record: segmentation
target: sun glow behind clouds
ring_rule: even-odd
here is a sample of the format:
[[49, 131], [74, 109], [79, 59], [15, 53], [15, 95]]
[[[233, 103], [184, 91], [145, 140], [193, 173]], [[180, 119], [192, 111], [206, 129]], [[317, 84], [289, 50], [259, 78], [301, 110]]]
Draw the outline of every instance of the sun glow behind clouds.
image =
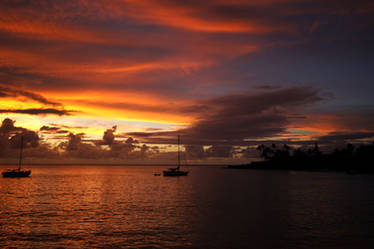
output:
[[85, 133], [87, 138], [96, 139], [101, 139], [105, 130], [116, 124], [118, 128], [116, 133], [139, 132], [143, 132], [151, 129], [164, 130], [173, 130], [181, 127], [174, 124], [140, 121], [123, 120], [92, 117], [79, 117], [73, 116], [69, 117], [39, 116], [33, 116], [18, 114], [0, 114], [0, 119], [3, 120], [9, 118], [16, 121], [16, 125], [22, 125], [22, 127], [32, 130], [37, 131], [45, 125], [50, 126], [56, 125], [64, 127], [63, 129], [73, 133]]

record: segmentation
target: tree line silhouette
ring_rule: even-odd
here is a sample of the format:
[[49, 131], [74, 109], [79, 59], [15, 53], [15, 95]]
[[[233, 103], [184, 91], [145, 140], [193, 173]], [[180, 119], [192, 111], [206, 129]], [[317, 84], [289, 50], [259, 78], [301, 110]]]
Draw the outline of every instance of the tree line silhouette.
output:
[[371, 144], [356, 145], [351, 144], [347, 144], [345, 148], [340, 149], [336, 148], [332, 153], [322, 153], [317, 143], [311, 148], [306, 149], [298, 148], [294, 149], [286, 144], [282, 146], [277, 146], [273, 143], [271, 146], [259, 145], [257, 149], [264, 160], [242, 165], [230, 165], [229, 168], [242, 169], [284, 170], [297, 170], [320, 171], [344, 171], [348, 173], [374, 173], [374, 142]]

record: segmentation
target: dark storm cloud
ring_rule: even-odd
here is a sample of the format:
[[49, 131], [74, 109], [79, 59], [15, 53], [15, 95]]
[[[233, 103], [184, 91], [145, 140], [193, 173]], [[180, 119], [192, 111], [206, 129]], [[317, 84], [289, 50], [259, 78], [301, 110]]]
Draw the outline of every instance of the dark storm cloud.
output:
[[279, 135], [283, 133], [290, 122], [291, 112], [300, 110], [306, 106], [322, 100], [318, 91], [311, 88], [290, 88], [261, 93], [255, 95], [245, 94], [230, 95], [222, 97], [215, 98], [206, 102], [207, 106], [211, 107], [211, 110], [203, 113], [204, 116], [195, 124], [183, 131], [205, 141], [213, 140], [222, 141], [241, 141], [247, 138], [254, 138], [269, 137]]
[[[305, 99], [300, 99], [299, 105], [316, 102], [322, 100], [321, 94], [317, 94], [318, 91], [306, 87], [304, 88], [296, 88], [283, 90], [276, 86], [265, 86], [263, 87], [258, 87], [255, 89], [259, 91], [268, 90], [268, 93], [263, 92], [263, 97], [257, 97], [257, 95], [248, 93], [233, 95], [229, 95], [212, 99], [199, 101], [195, 104], [183, 105], [174, 105], [169, 103], [168, 105], [146, 105], [130, 102], [117, 102], [107, 103], [81, 100], [77, 100], [77, 102], [84, 103], [95, 106], [116, 108], [130, 110], [134, 111], [168, 113], [177, 114], [184, 113], [190, 115], [199, 117], [212, 114], [223, 109], [223, 107], [230, 109], [227, 114], [237, 115], [242, 110], [236, 107], [242, 106], [248, 112], [262, 111], [263, 108], [267, 108], [274, 105], [275, 103], [282, 102], [282, 106], [287, 106], [289, 101], [295, 101], [294, 95], [299, 93], [301, 98], [305, 97]], [[307, 96], [307, 91], [313, 92], [314, 90], [315, 96]], [[279, 90], [279, 94], [275, 94], [273, 90]], [[291, 95], [288, 98], [287, 94]], [[225, 118], [225, 115], [220, 117]]]
[[322, 100], [320, 92], [316, 89], [304, 87], [296, 87], [292, 88], [282, 89], [253, 94], [248, 93], [236, 94], [213, 98], [209, 100], [200, 103], [203, 107], [198, 115], [198, 121], [187, 128], [172, 132], [135, 132], [127, 134], [144, 139], [143, 140], [150, 142], [163, 142], [172, 143], [173, 137], [177, 134], [183, 135], [183, 143], [188, 144], [201, 144], [205, 145], [214, 144], [231, 144], [244, 142], [245, 139], [251, 139], [276, 136], [280, 135], [285, 132], [286, 128], [296, 111], [300, 111], [307, 106]]
[[73, 112], [75, 111], [64, 110], [60, 110], [51, 108], [41, 109], [33, 108], [29, 108], [31, 109], [0, 109], [0, 113], [16, 113], [20, 114], [39, 115], [54, 115], [63, 116], [72, 115], [72, 111]]

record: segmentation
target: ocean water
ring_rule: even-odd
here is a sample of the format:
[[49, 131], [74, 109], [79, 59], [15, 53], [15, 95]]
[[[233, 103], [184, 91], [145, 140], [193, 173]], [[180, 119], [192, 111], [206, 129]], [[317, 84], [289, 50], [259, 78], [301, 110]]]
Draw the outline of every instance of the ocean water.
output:
[[[188, 177], [170, 178], [159, 176], [154, 176], [154, 172], [160, 172], [167, 167], [139, 166], [31, 166], [32, 177], [20, 179], [0, 178], [0, 248], [203, 248], [251, 248], [255, 249], [268, 248], [374, 248], [374, 176], [366, 175], [351, 175], [333, 173], [229, 170], [221, 167], [189, 167], [190, 173]], [[1, 165], [0, 170], [7, 168]]]

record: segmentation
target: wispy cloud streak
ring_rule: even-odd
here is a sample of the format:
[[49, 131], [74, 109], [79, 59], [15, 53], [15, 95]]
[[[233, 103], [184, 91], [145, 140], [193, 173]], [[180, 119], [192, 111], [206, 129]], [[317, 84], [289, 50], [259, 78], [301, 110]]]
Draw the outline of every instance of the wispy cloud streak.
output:
[[51, 108], [41, 109], [31, 108], [29, 109], [0, 109], [0, 113], [14, 113], [19, 114], [38, 115], [50, 115], [50, 114], [54, 115], [63, 116], [67, 116], [71, 115], [74, 111], [64, 110], [60, 110]]

